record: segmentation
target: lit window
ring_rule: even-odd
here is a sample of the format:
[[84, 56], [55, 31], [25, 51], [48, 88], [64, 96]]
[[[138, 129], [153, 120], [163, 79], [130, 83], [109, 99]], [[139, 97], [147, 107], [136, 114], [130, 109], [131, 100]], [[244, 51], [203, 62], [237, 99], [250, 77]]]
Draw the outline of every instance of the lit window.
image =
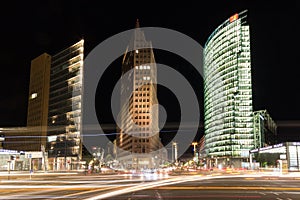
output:
[[32, 93], [30, 97], [32, 99], [36, 98], [37, 97], [37, 93]]

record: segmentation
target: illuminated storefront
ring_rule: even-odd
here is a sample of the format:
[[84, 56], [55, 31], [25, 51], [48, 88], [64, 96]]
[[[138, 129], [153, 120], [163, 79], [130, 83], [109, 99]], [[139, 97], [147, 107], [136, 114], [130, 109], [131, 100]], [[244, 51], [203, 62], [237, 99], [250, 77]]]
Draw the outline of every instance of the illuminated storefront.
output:
[[[21, 151], [4, 149], [0, 149], [0, 171], [30, 171], [43, 170], [47, 170], [46, 166], [47, 162], [47, 156], [45, 153], [44, 155], [42, 151]], [[31, 162], [31, 167], [30, 165]]]
[[275, 163], [279, 160], [281, 160], [283, 164], [287, 163], [286, 164], [286, 165], [287, 166], [283, 165], [283, 168], [287, 168], [288, 171], [300, 171], [300, 142], [283, 142], [285, 143], [281, 143], [265, 147], [254, 149], [250, 151], [251, 156], [253, 160], [257, 160], [259, 162], [263, 162], [262, 158], [261, 158], [263, 154], [267, 155], [264, 157], [268, 157], [270, 161], [271, 162], [266, 164]]

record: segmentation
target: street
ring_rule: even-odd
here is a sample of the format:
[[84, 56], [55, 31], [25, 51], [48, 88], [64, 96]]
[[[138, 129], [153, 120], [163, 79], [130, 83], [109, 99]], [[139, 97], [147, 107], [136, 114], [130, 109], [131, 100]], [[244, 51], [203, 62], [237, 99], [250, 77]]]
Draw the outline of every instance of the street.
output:
[[54, 173], [50, 174], [35, 174], [31, 176], [24, 176], [17, 178], [9, 178], [1, 175], [0, 185], [1, 199], [84, 199], [88, 200], [103, 199], [108, 199], [113, 200], [118, 199], [122, 200], [159, 199], [247, 199], [269, 199], [286, 200], [299, 199], [300, 191], [300, 176], [291, 174], [287, 175], [253, 174], [227, 174], [213, 173], [205, 175], [184, 175], [171, 176], [167, 174], [158, 174], [154, 173], [144, 174], [109, 174], [105, 175], [93, 174], [85, 175], [81, 173], [78, 174], [74, 173]]

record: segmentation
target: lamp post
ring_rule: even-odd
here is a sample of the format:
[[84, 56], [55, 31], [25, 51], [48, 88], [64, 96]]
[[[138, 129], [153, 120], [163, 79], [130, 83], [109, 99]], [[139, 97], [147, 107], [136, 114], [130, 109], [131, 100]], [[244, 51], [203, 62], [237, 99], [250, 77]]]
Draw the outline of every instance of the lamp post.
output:
[[194, 155], [194, 160], [196, 157], [196, 146], [199, 144], [197, 142], [193, 142], [192, 145], [193, 145]]
[[173, 161], [173, 145], [174, 147], [174, 159], [176, 166], [178, 164], [177, 155], [177, 144], [179, 143], [175, 142], [172, 142], [172, 163]]
[[192, 142], [194, 153], [194, 159], [193, 157], [194, 162], [194, 166], [195, 168], [197, 163], [198, 165], [198, 161], [196, 153], [196, 146], [199, 144], [196, 142]]

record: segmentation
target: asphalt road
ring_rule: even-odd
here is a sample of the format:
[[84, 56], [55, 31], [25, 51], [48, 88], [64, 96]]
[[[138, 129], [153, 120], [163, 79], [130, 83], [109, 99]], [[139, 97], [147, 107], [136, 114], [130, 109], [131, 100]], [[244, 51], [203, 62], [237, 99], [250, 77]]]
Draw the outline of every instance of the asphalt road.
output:
[[13, 179], [0, 179], [0, 199], [77, 199], [94, 200], [98, 199], [121, 200], [149, 200], [157, 199], [161, 200], [170, 199], [259, 199], [286, 200], [292, 200], [300, 199], [300, 176], [261, 175], [223, 174], [213, 173], [208, 175], [178, 176], [169, 176], [165, 174], [148, 174], [126, 175], [107, 175], [59, 174], [54, 174], [36, 175]]
[[218, 199], [257, 199], [280, 200], [295, 200], [300, 199], [300, 178], [263, 176], [263, 177], [236, 177], [221, 178], [215, 177], [212, 179], [192, 181], [171, 185], [161, 186], [146, 190], [138, 191], [109, 198], [107, 199], [116, 200], [133, 200], [158, 199], [162, 200], [171, 199], [183, 199], [187, 200], [204, 199], [209, 199], [213, 200]]

